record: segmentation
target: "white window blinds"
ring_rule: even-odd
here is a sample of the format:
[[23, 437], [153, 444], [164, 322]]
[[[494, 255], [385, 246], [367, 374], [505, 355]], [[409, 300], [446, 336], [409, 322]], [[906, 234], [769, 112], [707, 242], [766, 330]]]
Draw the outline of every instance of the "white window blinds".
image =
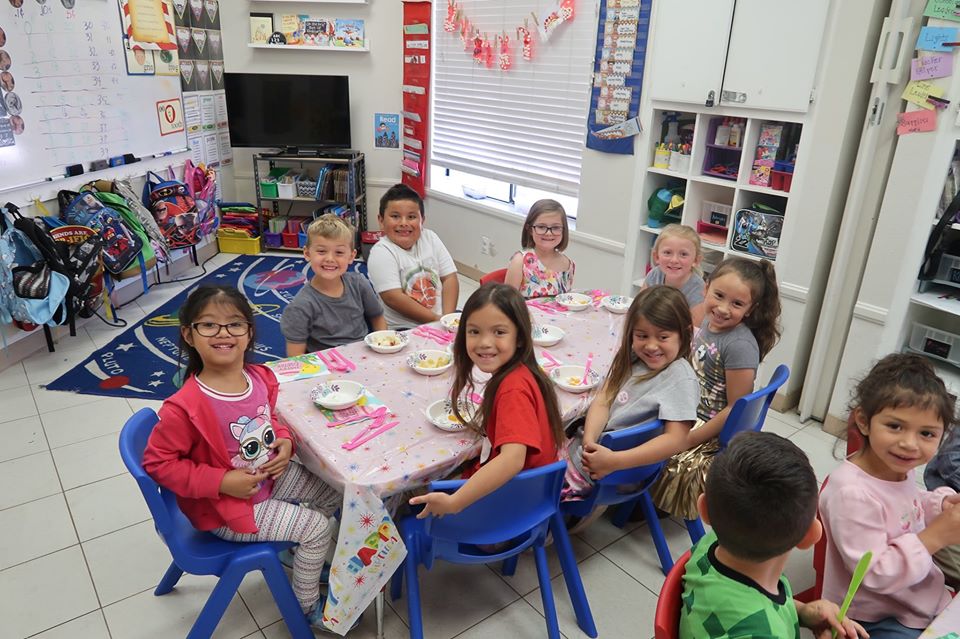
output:
[[[459, 3], [472, 25], [491, 40], [494, 54], [494, 69], [474, 63], [472, 41], [466, 49], [458, 32], [450, 33], [442, 30], [448, 3], [434, 0], [435, 59], [433, 100], [432, 161], [437, 165], [529, 187], [578, 196], [590, 86], [597, 34], [597, 0], [577, 0], [575, 18], [558, 26], [544, 43], [536, 32], [531, 12], [543, 19], [557, 4], [556, 0], [464, 0]], [[533, 34], [533, 60], [527, 61], [522, 58], [522, 41], [518, 41], [517, 29], [526, 19]], [[512, 68], [501, 71], [496, 35], [505, 33], [510, 37]]]

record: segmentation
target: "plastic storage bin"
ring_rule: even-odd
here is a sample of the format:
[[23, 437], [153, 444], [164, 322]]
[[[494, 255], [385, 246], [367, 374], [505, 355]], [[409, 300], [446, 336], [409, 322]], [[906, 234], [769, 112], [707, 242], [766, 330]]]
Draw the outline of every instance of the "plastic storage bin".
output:
[[260, 238], [252, 238], [237, 230], [233, 229], [219, 229], [217, 233], [218, 246], [220, 251], [225, 253], [246, 254], [258, 254], [260, 251]]
[[274, 233], [266, 231], [263, 233], [264, 241], [264, 245], [269, 248], [278, 248], [283, 246], [282, 235], [281, 233]]
[[936, 275], [934, 279], [960, 286], [960, 257], [944, 253], [941, 258]]
[[282, 233], [282, 243], [285, 248], [300, 248], [299, 237], [299, 233], [300, 229], [298, 220], [288, 220], [285, 229]]
[[296, 196], [299, 197], [314, 199], [316, 195], [317, 180], [308, 175], [301, 175], [296, 182]]
[[704, 200], [701, 204], [701, 220], [706, 223], [712, 225], [725, 227], [729, 226], [730, 218], [732, 211], [732, 206], [726, 204]]
[[283, 167], [279, 167], [270, 170], [269, 174], [265, 178], [260, 181], [260, 186], [261, 196], [265, 198], [275, 198], [279, 197], [278, 186], [279, 179], [289, 171], [289, 168]]
[[278, 194], [279, 199], [280, 198], [290, 199], [296, 196], [297, 190], [295, 181], [298, 177], [298, 174], [289, 171], [287, 174], [283, 175], [277, 184]]
[[909, 348], [914, 351], [960, 366], [960, 335], [940, 330], [929, 326], [914, 322], [909, 343]]

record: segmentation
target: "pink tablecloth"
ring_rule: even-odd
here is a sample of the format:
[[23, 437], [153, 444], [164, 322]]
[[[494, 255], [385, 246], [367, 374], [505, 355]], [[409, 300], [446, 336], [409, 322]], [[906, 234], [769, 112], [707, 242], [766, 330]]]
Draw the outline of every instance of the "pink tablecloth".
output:
[[[376, 354], [360, 342], [337, 349], [341, 354], [356, 364], [357, 369], [349, 373], [331, 373], [331, 377], [358, 380], [396, 415], [400, 424], [350, 452], [340, 446], [355, 436], [363, 424], [330, 429], [320, 410], [311, 402], [310, 393], [318, 378], [282, 383], [277, 405], [278, 416], [288, 424], [298, 443], [297, 456], [313, 472], [345, 493], [337, 545], [330, 573], [330, 583], [324, 613], [326, 625], [340, 635], [347, 632], [401, 563], [407, 552], [383, 503], [383, 498], [449, 475], [450, 471], [479, 452], [479, 438], [470, 431], [451, 433], [435, 428], [425, 417], [424, 408], [449, 394], [453, 370], [431, 378], [417, 374], [406, 365], [406, 358], [418, 349], [442, 349], [433, 341], [410, 334], [410, 344], [397, 354]], [[585, 364], [589, 352], [594, 354], [593, 367], [604, 375], [614, 357], [624, 316], [591, 307], [584, 311], [550, 314], [538, 309], [530, 309], [534, 322], [561, 327], [567, 336], [547, 351], [560, 363]], [[564, 420], [584, 414], [594, 393], [573, 394], [557, 389]]]
[[[464, 461], [475, 455], [479, 445], [472, 432], [449, 433], [434, 427], [425, 417], [424, 410], [429, 404], [448, 395], [453, 375], [452, 368], [440, 376], [421, 376], [406, 366], [407, 356], [419, 349], [440, 349], [439, 345], [425, 338], [410, 334], [410, 344], [397, 354], [376, 354], [361, 342], [338, 348], [339, 352], [357, 365], [357, 370], [349, 373], [333, 373], [330, 377], [356, 380], [362, 383], [396, 415], [400, 422], [398, 426], [352, 451], [342, 450], [341, 445], [353, 437], [363, 425], [330, 429], [321, 413], [310, 400], [310, 390], [319, 383], [315, 378], [282, 384], [276, 411], [290, 427], [298, 441], [298, 456], [312, 471], [339, 489], [350, 483], [366, 486], [383, 497], [441, 478]], [[593, 367], [605, 375], [615, 353], [624, 316], [591, 307], [586, 311], [552, 314], [531, 308], [533, 322], [558, 326], [566, 332], [566, 338], [546, 350], [561, 363], [584, 364], [589, 352], [594, 353]], [[563, 418], [567, 420], [585, 412], [593, 393], [573, 394], [557, 389]]]

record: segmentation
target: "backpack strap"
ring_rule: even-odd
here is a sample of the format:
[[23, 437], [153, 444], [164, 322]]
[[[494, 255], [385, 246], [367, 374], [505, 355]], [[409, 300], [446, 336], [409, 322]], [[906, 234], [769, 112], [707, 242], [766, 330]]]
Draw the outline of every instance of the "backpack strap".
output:
[[145, 181], [141, 198], [143, 205], [149, 209], [151, 205], [150, 194], [154, 187], [165, 181], [158, 175], [152, 171], [148, 170], [145, 176]]

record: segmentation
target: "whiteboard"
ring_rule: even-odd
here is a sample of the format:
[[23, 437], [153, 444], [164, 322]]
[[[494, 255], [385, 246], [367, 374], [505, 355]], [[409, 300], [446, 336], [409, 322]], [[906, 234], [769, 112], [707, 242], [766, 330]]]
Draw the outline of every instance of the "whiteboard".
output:
[[[92, 162], [130, 153], [139, 158], [187, 148], [183, 129], [180, 84], [176, 61], [163, 65], [158, 52], [145, 50], [146, 66], [137, 67], [133, 53], [126, 50], [118, 0], [1, 0], [0, 11], [0, 83], [0, 192], [63, 176], [68, 165], [82, 164], [86, 176]], [[154, 71], [153, 75], [128, 75], [128, 54], [133, 71]], [[179, 119], [161, 130], [161, 118], [178, 115]]]

